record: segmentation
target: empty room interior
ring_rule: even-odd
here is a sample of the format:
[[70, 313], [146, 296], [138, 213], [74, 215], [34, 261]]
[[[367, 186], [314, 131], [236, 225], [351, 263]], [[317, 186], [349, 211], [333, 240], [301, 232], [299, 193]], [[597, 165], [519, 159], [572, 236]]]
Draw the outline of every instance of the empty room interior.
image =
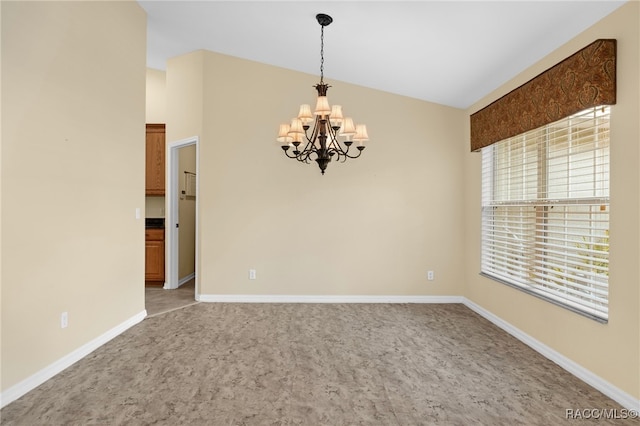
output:
[[[558, 424], [585, 417], [611, 424], [637, 422], [640, 400], [640, 3], [636, 1], [494, 2], [145, 2], [26, 2], [0, 2], [1, 35], [0, 334], [1, 424]], [[156, 316], [147, 311], [144, 294], [174, 294], [184, 284], [188, 305]], [[149, 190], [149, 130], [162, 134], [159, 188]], [[149, 266], [150, 246], [159, 258]]]

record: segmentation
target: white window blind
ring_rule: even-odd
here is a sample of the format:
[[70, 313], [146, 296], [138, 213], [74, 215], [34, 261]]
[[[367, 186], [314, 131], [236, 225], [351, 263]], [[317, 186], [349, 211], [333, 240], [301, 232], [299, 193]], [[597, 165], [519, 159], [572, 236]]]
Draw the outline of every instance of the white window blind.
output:
[[609, 187], [609, 107], [596, 107], [520, 135], [496, 143], [482, 149], [482, 248], [481, 269], [483, 274], [598, 320], [606, 321], [608, 317]]

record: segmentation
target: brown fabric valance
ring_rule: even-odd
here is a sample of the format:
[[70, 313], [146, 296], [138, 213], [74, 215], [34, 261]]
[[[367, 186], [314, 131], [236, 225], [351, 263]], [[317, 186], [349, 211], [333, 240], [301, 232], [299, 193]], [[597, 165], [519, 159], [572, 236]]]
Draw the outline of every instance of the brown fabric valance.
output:
[[471, 151], [475, 151], [499, 141], [553, 122], [590, 107], [601, 105], [612, 105], [616, 103], [616, 39], [599, 39], [491, 104], [470, 116]]

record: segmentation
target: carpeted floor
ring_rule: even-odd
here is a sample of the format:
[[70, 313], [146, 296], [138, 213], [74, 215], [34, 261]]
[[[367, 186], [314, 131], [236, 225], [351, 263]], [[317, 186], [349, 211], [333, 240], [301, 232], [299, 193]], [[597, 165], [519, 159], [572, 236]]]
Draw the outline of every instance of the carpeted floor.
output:
[[[623, 408], [462, 305], [364, 304], [222, 304], [200, 303], [147, 319], [1, 411], [3, 425], [279, 425], [544, 425], [581, 424], [565, 418], [566, 409], [619, 409]], [[639, 424], [617, 420], [600, 420], [597, 424]]]

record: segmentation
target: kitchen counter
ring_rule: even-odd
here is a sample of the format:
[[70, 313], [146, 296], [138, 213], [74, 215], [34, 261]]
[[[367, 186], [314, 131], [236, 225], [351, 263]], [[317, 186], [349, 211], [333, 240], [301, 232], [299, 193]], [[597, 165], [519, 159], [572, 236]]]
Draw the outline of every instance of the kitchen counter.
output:
[[164, 229], [165, 225], [165, 219], [163, 218], [146, 218], [145, 221], [145, 228], [148, 229]]

